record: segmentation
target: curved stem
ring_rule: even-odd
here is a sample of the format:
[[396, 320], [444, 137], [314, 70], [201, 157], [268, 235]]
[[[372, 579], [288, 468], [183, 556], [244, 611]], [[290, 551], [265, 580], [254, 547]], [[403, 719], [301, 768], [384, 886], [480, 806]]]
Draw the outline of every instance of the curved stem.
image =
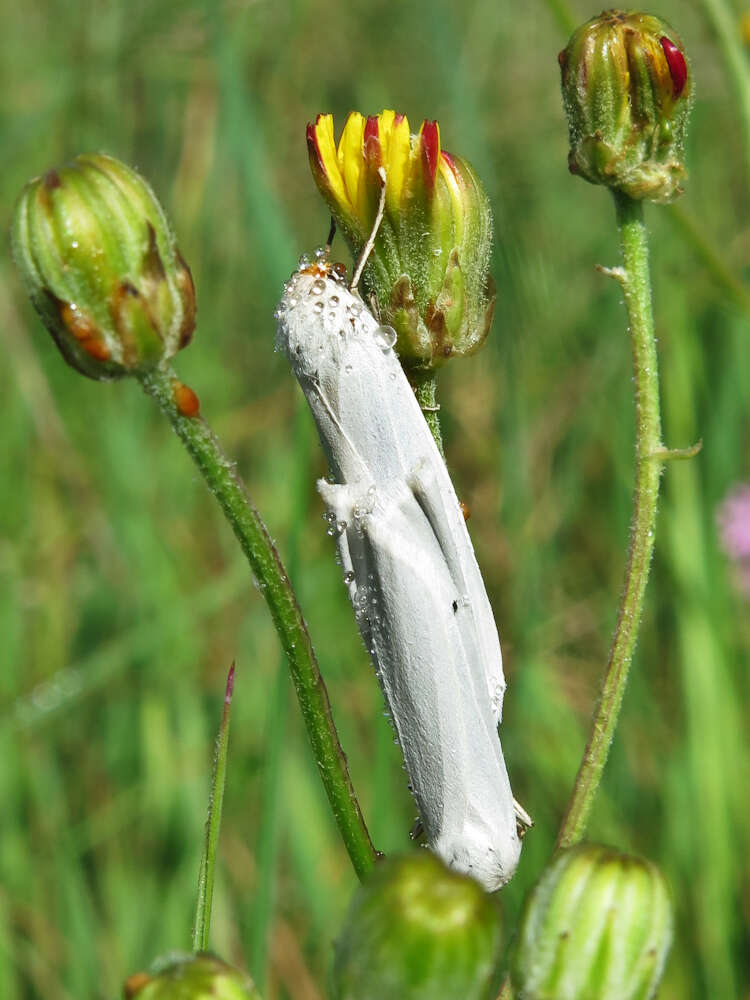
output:
[[619, 281], [622, 287], [632, 341], [636, 418], [636, 464], [629, 552], [616, 626], [600, 696], [593, 718], [590, 734], [565, 817], [558, 836], [557, 847], [568, 847], [582, 839], [607, 758], [617, 722], [641, 619], [644, 595], [652, 556], [660, 474], [667, 453], [662, 444], [656, 345], [654, 336], [647, 240], [642, 204], [619, 192], [614, 192], [623, 266], [608, 272]]
[[156, 400], [200, 471], [207, 485], [218, 501], [240, 544], [267, 604], [287, 658], [308, 735], [333, 814], [357, 875], [361, 878], [372, 868], [376, 855], [360, 810], [348, 771], [346, 760], [338, 739], [327, 693], [312, 646], [306, 625], [287, 575], [263, 521], [248, 496], [244, 486], [207, 423], [199, 414], [189, 415], [190, 407], [184, 404], [185, 393], [193, 395], [167, 367], [141, 376], [141, 383], [146, 393]]

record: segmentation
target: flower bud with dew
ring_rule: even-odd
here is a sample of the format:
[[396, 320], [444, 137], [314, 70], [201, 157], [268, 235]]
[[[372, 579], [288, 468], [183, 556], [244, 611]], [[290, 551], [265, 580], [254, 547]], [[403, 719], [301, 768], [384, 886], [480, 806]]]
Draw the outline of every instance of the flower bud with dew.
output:
[[86, 154], [27, 183], [17, 203], [11, 233], [13, 254], [26, 289], [36, 309], [67, 362], [89, 378], [104, 379], [145, 372], [167, 360], [189, 343], [195, 324], [195, 293], [191, 274], [178, 249], [168, 219], [149, 185], [138, 173], [112, 157], [101, 154]]
[[412, 135], [407, 117], [389, 110], [368, 118], [352, 111], [336, 146], [331, 115], [320, 115], [306, 130], [312, 174], [353, 254], [357, 259], [373, 229], [385, 174], [385, 212], [362, 278], [366, 298], [374, 299], [380, 321], [395, 328], [398, 338], [395, 348], [408, 375], [418, 378], [441, 366], [449, 358], [472, 354], [481, 347], [489, 331], [495, 306], [495, 290], [489, 271], [492, 236], [492, 218], [488, 198], [476, 173], [465, 159], [442, 150], [438, 123], [425, 120], [416, 135]]

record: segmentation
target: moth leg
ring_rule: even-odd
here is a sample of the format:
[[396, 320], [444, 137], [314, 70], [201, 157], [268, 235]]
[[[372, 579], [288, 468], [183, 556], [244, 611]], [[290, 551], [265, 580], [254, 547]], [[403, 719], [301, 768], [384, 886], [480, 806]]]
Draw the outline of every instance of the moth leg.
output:
[[516, 820], [517, 830], [519, 838], [523, 838], [528, 830], [534, 826], [534, 822], [531, 816], [517, 800], [513, 797], [513, 804]]
[[370, 625], [367, 615], [367, 586], [368, 566], [359, 523], [365, 510], [361, 487], [355, 487], [345, 484], [332, 484], [320, 479], [317, 484], [318, 491], [327, 507], [330, 529], [335, 536], [345, 584], [354, 610], [360, 632], [367, 648], [372, 647]]

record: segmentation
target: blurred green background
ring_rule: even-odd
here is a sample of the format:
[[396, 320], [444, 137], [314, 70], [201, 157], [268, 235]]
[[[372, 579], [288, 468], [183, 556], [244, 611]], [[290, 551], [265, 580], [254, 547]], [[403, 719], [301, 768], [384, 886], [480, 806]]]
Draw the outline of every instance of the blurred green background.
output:
[[[310, 625], [361, 804], [379, 849], [405, 848], [414, 811], [375, 680], [355, 628], [313, 483], [325, 471], [313, 428], [283, 359], [274, 353], [273, 308], [299, 254], [324, 242], [329, 221], [309, 174], [303, 128], [320, 111], [374, 113], [385, 107], [440, 120], [444, 147], [467, 156], [485, 181], [496, 213], [495, 275], [500, 293], [493, 332], [480, 357], [447, 367], [441, 379], [445, 445], [499, 624], [509, 680], [502, 739], [516, 795], [535, 818], [516, 879], [501, 893], [509, 937], [524, 893], [549, 855], [579, 760], [611, 634], [626, 552], [633, 459], [630, 347], [618, 287], [593, 268], [618, 262], [610, 195], [569, 176], [556, 56], [572, 26], [599, 8], [540, 0], [521, 5], [488, 0], [268, 2], [2, 0], [2, 229], [24, 180], [81, 151], [106, 150], [142, 170], [166, 205], [197, 283], [198, 335], [176, 364], [244, 476], [289, 568]], [[5, 246], [0, 262], [0, 400], [0, 994], [4, 1000], [114, 998], [124, 978], [167, 949], [189, 945], [212, 745], [229, 663], [238, 661], [228, 781], [212, 935], [216, 951], [253, 972], [268, 1000], [324, 998], [331, 944], [356, 881], [329, 814], [270, 619], [227, 526], [162, 417], [133, 383], [95, 384], [66, 368], [22, 295]], [[696, 82], [687, 193], [675, 209], [649, 206], [666, 442], [676, 448], [704, 439], [699, 458], [667, 467], [647, 610], [619, 731], [591, 827], [591, 837], [655, 859], [671, 880], [679, 918], [662, 999], [750, 998], [748, 746], [748, 603], [719, 544], [715, 509], [735, 482], [750, 478], [750, 296], [736, 280], [750, 279], [748, 167], [736, 94], [699, 2], [666, 0], [656, 9], [683, 34]]]

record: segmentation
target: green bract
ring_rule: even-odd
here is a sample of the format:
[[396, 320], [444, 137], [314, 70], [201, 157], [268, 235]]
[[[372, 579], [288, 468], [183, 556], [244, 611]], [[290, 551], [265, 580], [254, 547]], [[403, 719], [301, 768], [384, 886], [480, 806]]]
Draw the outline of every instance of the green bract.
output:
[[170, 358], [190, 341], [195, 323], [195, 295], [191, 274], [180, 254], [166, 216], [149, 185], [136, 172], [114, 158], [101, 154], [86, 154], [59, 170], [52, 170], [26, 184], [16, 207], [11, 233], [13, 253], [28, 294], [67, 362], [84, 374], [100, 380], [147, 370]]
[[488, 1000], [497, 994], [496, 968], [500, 952], [500, 917], [493, 901], [474, 880], [451, 871], [434, 855], [425, 850], [380, 862], [355, 895], [343, 930], [337, 942], [334, 966], [334, 997], [339, 1000]]
[[683, 152], [692, 88], [692, 82], [680, 37], [661, 19], [645, 14], [608, 10], [576, 30], [560, 56], [563, 102], [568, 121], [570, 142], [569, 169], [589, 181], [620, 190], [634, 198], [666, 203], [681, 193], [680, 184], [685, 175]]
[[393, 326], [398, 336], [395, 348], [406, 371], [417, 379], [439, 367], [448, 359], [474, 353], [484, 342], [492, 321], [496, 295], [489, 271], [492, 236], [492, 217], [488, 197], [475, 171], [466, 160], [442, 150], [438, 123], [425, 120], [416, 136], [411, 134], [407, 117], [387, 110], [368, 119], [357, 112], [350, 113], [337, 147], [334, 140], [332, 115], [320, 115], [306, 130], [312, 174], [356, 259], [373, 229], [382, 185], [385, 181], [385, 213], [363, 275], [364, 297], [374, 296], [381, 322]]
[[206, 953], [190, 954], [175, 952], [157, 961], [150, 973], [140, 973], [130, 977], [125, 984], [124, 991], [125, 1000], [261, 1000], [259, 995], [248, 977], [216, 957]]
[[652, 863], [597, 845], [585, 844], [559, 852], [525, 902], [516, 949], [514, 981], [520, 1000], [648, 1000], [655, 995], [672, 938], [671, 902], [664, 878]]

